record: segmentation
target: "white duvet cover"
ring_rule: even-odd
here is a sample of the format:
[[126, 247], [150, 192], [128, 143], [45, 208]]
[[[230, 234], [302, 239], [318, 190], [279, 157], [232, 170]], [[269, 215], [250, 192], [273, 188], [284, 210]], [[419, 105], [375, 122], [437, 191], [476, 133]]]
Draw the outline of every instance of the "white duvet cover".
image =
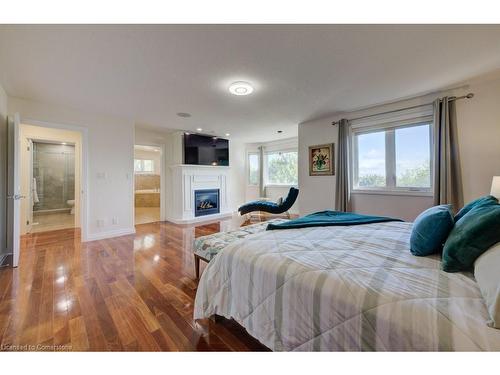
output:
[[263, 344], [275, 351], [352, 350], [403, 351], [468, 350], [500, 350], [500, 330], [487, 327], [488, 314], [478, 287], [471, 274], [458, 273], [452, 274], [440, 271], [440, 256], [418, 257], [411, 255], [409, 248], [410, 223], [390, 222], [344, 227], [323, 227], [261, 232], [232, 243], [222, 250], [207, 266], [200, 281], [195, 302], [195, 319], [210, 317], [215, 314], [234, 319]]

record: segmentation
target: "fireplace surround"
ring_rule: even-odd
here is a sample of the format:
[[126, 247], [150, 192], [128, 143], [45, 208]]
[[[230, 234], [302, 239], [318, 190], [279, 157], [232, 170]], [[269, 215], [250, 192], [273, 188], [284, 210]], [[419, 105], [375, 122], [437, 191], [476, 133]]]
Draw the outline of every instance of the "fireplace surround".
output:
[[[230, 167], [226, 166], [206, 166], [179, 164], [170, 166], [171, 174], [169, 178], [172, 195], [171, 200], [167, 202], [167, 220], [179, 224], [186, 224], [203, 221], [218, 219], [225, 217], [230, 217], [232, 214], [229, 202], [230, 202]], [[200, 215], [196, 215], [195, 192], [201, 190], [218, 190], [218, 211], [205, 211]]]

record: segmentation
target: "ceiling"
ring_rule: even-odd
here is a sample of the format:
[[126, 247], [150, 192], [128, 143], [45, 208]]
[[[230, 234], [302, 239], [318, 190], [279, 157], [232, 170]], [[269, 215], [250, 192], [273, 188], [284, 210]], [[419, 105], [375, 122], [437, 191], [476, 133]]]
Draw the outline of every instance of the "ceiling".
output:
[[[297, 124], [306, 120], [434, 91], [500, 67], [500, 25], [440, 26], [420, 25], [177, 25], [39, 26], [0, 26], [0, 82], [9, 95], [133, 119], [140, 126], [193, 131], [203, 127], [203, 132], [221, 135], [227, 133], [250, 142], [292, 137], [297, 134]], [[249, 96], [233, 96], [226, 90], [230, 83], [239, 80], [250, 81], [256, 90]], [[189, 118], [177, 117], [178, 112], [191, 113]]]

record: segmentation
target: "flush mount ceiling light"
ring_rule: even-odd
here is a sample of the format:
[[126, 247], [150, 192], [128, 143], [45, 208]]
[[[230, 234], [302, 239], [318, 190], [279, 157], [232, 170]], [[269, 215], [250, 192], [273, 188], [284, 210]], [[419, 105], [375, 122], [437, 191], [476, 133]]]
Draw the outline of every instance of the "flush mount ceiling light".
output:
[[251, 94], [254, 90], [254, 89], [250, 83], [243, 81], [239, 81], [232, 83], [229, 87], [229, 92], [234, 95], [241, 96], [247, 95]]

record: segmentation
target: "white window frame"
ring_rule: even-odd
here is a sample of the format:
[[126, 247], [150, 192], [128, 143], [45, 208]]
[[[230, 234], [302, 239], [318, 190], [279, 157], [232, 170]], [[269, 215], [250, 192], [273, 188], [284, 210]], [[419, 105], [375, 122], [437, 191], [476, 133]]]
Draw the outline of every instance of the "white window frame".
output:
[[[434, 148], [433, 131], [434, 127], [432, 113], [432, 109], [424, 108], [423, 110], [415, 111], [414, 110], [401, 113], [391, 116], [379, 116], [352, 123], [350, 130], [351, 155], [350, 172], [352, 179], [350, 190], [352, 194], [372, 194], [395, 195], [433, 196], [433, 180]], [[430, 187], [426, 188], [416, 187], [400, 187], [396, 186], [396, 160], [395, 137], [395, 130], [410, 127], [429, 124], [430, 154]], [[381, 131], [385, 131], [385, 153], [386, 183], [386, 187], [358, 187], [358, 162], [357, 135], [366, 134]]]
[[[288, 153], [294, 152], [297, 153], [297, 160], [298, 158], [298, 149], [294, 148], [287, 148], [285, 149], [279, 149], [267, 150], [264, 154], [264, 160], [263, 164], [264, 168], [264, 183], [265, 187], [290, 187], [297, 186], [297, 184], [289, 183], [282, 183], [284, 184], [276, 183], [270, 183], [269, 181], [268, 166], [268, 160], [267, 156], [271, 154]], [[297, 171], [297, 181], [298, 179], [298, 169]]]
[[258, 174], [260, 174], [260, 153], [257, 151], [251, 151], [247, 152], [247, 157], [246, 162], [247, 166], [246, 171], [247, 169], [246, 177], [247, 175], [247, 185], [250, 186], [257, 186], [259, 185], [259, 181], [256, 182], [258, 183], [251, 183], [250, 178], [250, 156], [253, 155], [257, 156], [258, 162]]
[[[137, 174], [155, 174], [155, 161], [156, 160], [152, 159], [134, 158], [134, 173]], [[152, 162], [152, 170], [150, 171], [144, 171], [144, 161], [146, 161], [147, 160]], [[140, 171], [136, 171], [135, 168], [135, 162], [137, 161], [141, 161], [142, 170]]]

